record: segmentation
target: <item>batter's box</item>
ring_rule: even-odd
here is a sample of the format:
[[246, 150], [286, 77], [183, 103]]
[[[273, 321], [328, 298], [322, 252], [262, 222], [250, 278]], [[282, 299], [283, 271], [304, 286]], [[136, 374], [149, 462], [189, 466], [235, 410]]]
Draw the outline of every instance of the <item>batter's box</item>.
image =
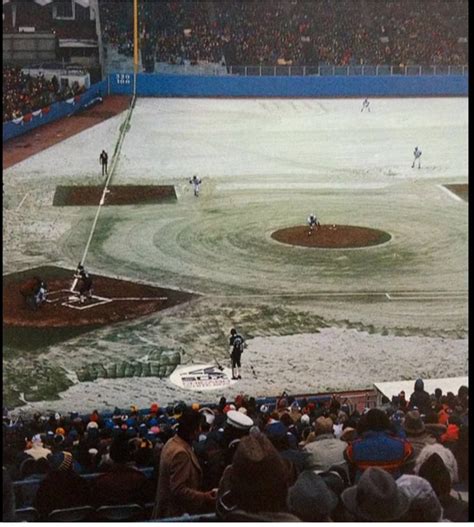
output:
[[114, 299], [99, 296], [95, 295], [92, 295], [86, 299], [83, 303], [80, 302], [80, 298], [78, 296], [74, 296], [70, 291], [71, 295], [67, 300], [60, 305], [74, 309], [80, 310], [84, 310], [96, 307], [100, 305], [106, 304], [112, 302]]

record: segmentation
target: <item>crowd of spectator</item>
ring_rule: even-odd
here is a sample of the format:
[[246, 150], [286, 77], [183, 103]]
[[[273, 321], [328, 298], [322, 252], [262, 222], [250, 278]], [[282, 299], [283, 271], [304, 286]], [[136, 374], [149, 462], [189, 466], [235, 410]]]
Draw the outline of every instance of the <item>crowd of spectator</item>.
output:
[[[467, 64], [468, 0], [435, 0], [415, 2], [408, 0], [395, 0], [388, 2], [372, 0], [251, 0], [244, 2], [220, 0], [202, 3], [181, 1], [157, 2], [142, 1], [139, 19], [142, 48], [153, 44], [158, 62], [202, 61], [219, 62], [224, 54], [228, 65], [274, 65], [278, 64], [309, 65], [327, 64], [332, 65], [366, 64], [409, 65], [452, 65]], [[100, 1], [102, 30], [104, 41], [118, 46], [121, 52], [132, 55], [133, 37], [133, 10], [131, 1]]]
[[2, 89], [3, 109], [3, 122], [7, 122], [48, 106], [53, 103], [67, 99], [79, 94], [85, 90], [84, 86], [79, 86], [76, 80], [72, 85], [60, 86], [58, 80], [55, 76], [51, 80], [47, 80], [43, 75], [33, 76], [24, 73], [20, 68], [14, 67], [3, 67], [3, 85]]
[[[385, 398], [380, 407], [359, 409], [348, 400], [334, 396], [324, 399], [297, 399], [284, 393], [271, 404], [258, 404], [255, 398], [240, 394], [231, 402], [222, 397], [219, 403], [203, 407], [196, 403], [189, 405], [182, 402], [164, 408], [155, 403], [142, 412], [133, 404], [126, 413], [118, 409], [111, 414], [102, 414], [96, 410], [86, 417], [74, 412], [68, 415], [53, 414], [48, 416], [37, 414], [29, 421], [15, 419], [4, 409], [3, 428], [4, 519], [13, 515], [12, 481], [37, 479], [40, 483], [33, 502], [43, 521], [53, 509], [89, 505], [93, 506], [154, 503], [151, 517], [155, 519], [215, 512], [220, 521], [355, 521], [468, 521], [468, 505], [452, 488], [462, 482], [468, 489], [468, 387], [460, 387], [457, 394], [437, 390], [431, 395], [424, 390], [423, 381], [419, 378], [409, 399], [402, 392], [390, 401]], [[148, 479], [142, 472], [143, 467], [152, 467], [153, 477]], [[85, 478], [85, 474], [96, 474], [95, 478]]]

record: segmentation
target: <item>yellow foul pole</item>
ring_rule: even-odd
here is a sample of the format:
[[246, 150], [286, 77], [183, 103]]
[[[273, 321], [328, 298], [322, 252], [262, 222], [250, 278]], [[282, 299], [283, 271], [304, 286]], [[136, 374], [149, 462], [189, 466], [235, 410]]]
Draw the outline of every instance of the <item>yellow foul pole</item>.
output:
[[136, 91], [136, 77], [138, 70], [138, 59], [139, 47], [138, 42], [139, 44], [138, 31], [138, 0], [133, 0], [133, 21], [134, 25], [133, 29], [134, 37], [134, 95]]

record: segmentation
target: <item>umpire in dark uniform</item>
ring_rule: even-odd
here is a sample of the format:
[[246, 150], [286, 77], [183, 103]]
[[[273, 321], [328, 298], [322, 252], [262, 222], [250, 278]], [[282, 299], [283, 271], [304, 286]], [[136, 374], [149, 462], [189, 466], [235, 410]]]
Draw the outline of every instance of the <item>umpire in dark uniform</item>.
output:
[[243, 338], [237, 331], [235, 328], [232, 328], [230, 333], [229, 343], [231, 350], [230, 355], [232, 363], [232, 380], [241, 379], [240, 371], [241, 365], [241, 356], [245, 346], [245, 342]]
[[99, 157], [99, 160], [102, 167], [102, 176], [107, 175], [108, 173], [107, 169], [108, 161], [108, 155], [106, 151], [104, 150], [103, 149]]

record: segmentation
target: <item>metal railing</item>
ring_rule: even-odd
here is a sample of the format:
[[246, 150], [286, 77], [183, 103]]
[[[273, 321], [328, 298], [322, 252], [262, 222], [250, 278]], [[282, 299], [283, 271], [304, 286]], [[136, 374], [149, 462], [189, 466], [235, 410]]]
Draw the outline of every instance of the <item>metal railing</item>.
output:
[[228, 66], [228, 73], [233, 75], [248, 76], [362, 76], [412, 76], [435, 75], [439, 76], [458, 75], [468, 75], [468, 65], [431, 65], [427, 66], [419, 65], [395, 66], [383, 65], [359, 65], [337, 66], [328, 65], [310, 66], [260, 66]]

